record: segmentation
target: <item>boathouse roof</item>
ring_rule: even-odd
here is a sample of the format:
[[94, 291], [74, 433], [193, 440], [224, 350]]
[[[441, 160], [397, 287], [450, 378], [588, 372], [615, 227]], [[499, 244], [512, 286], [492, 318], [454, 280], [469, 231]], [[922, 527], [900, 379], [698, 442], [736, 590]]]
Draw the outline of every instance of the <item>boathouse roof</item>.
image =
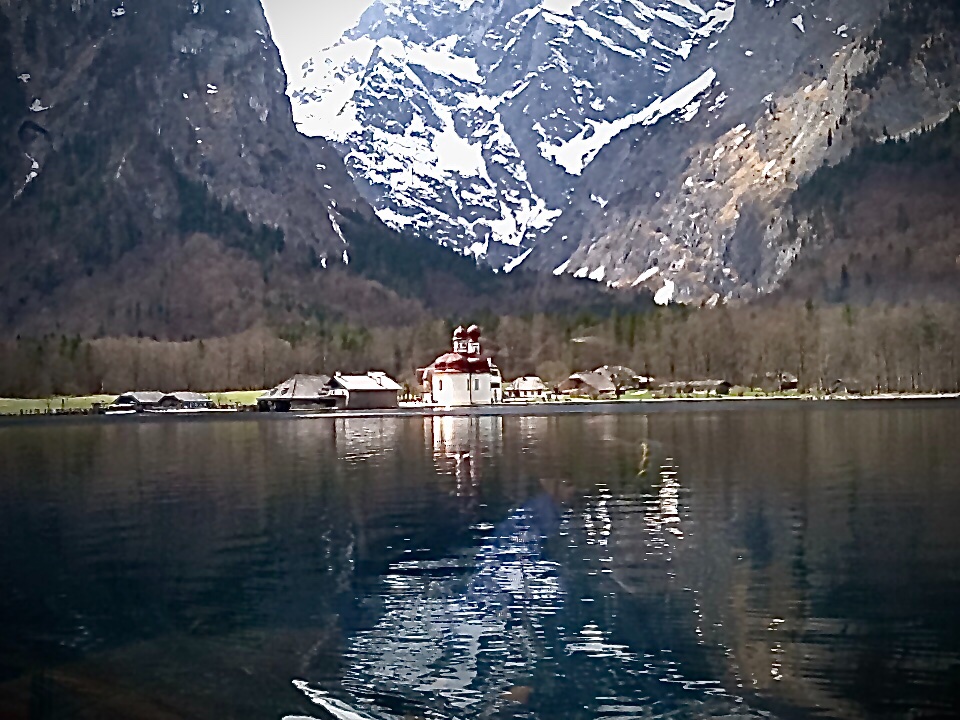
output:
[[562, 385], [584, 385], [592, 388], [601, 393], [611, 393], [616, 392], [616, 388], [613, 382], [607, 377], [600, 373], [595, 372], [583, 372], [575, 373]]
[[115, 402], [115, 404], [124, 404], [153, 405], [159, 403], [164, 396], [164, 393], [157, 391], [129, 391], [120, 395]]
[[330, 377], [326, 375], [316, 375], [296, 374], [279, 385], [264, 393], [260, 398], [267, 400], [271, 399], [284, 400], [312, 400], [317, 398], [321, 395], [327, 394]]
[[515, 379], [511, 385], [511, 389], [518, 392], [541, 392], [546, 390], [546, 386], [541, 378], [536, 376], [525, 376]]
[[177, 391], [175, 392], [165, 394], [162, 399], [171, 399], [183, 403], [210, 402], [212, 401], [207, 395], [191, 391]]
[[402, 391], [402, 386], [383, 372], [371, 372], [364, 375], [347, 375], [337, 374], [331, 379], [329, 384], [334, 387], [338, 387], [351, 392], [378, 391]]

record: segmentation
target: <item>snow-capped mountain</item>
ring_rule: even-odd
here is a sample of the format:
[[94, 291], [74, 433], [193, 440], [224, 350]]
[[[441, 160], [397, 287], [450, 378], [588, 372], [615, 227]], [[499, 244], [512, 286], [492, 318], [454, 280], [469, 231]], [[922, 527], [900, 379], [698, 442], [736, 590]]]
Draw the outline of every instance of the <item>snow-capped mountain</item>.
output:
[[281, 59], [259, 0], [138, 0], [44, 4], [23, 0], [0, 2], [0, 234], [5, 262], [0, 263], [0, 343], [9, 337], [139, 335], [162, 338], [217, 337], [264, 327], [284, 328], [336, 322], [370, 325], [413, 323], [449, 309], [450, 295], [457, 294], [461, 312], [499, 311], [532, 304], [548, 307], [634, 306], [636, 298], [613, 298], [608, 289], [566, 279], [548, 284], [535, 277], [495, 275], [466, 258], [393, 232], [379, 221], [345, 169], [340, 153], [322, 139], [304, 137], [294, 126]]
[[955, 57], [954, 17], [931, 0], [404, 0], [376, 0], [354, 28], [291, 75], [290, 95], [301, 132], [326, 138], [341, 152], [350, 173], [381, 219], [508, 271], [520, 265], [547, 273], [576, 275], [617, 286], [649, 287], [660, 301], [710, 301], [774, 290], [804, 248], [819, 241], [793, 227], [784, 209], [793, 193], [823, 165], [841, 162], [855, 147], [938, 124], [955, 108], [960, 96]]
[[638, 0], [579, 2], [572, 0], [379, 0], [339, 42], [304, 65], [301, 79], [292, 78], [293, 110], [303, 132], [331, 140], [344, 154], [349, 170], [388, 225], [409, 229], [509, 270], [524, 259], [536, 240], [558, 220], [585, 169], [612, 138], [633, 125], [651, 125], [668, 118], [691, 119], [699, 109], [698, 98], [711, 88], [717, 73], [708, 69], [681, 83], [671, 83], [671, 73], [697, 46], [723, 30], [733, 18], [734, 0], [670, 0], [651, 7]]

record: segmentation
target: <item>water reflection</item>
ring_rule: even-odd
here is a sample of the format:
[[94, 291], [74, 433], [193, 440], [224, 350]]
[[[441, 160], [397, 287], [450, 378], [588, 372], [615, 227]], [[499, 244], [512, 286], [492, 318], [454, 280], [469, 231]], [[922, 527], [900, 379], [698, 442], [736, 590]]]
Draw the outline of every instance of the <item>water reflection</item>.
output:
[[564, 417], [326, 419], [313, 421], [266, 418], [195, 422], [57, 423], [0, 427], [0, 717], [136, 718], [329, 716], [386, 718], [885, 717], [955, 716], [960, 685], [960, 484], [959, 408], [949, 405], [858, 408], [847, 404], [827, 409], [801, 407]]
[[[508, 716], [550, 717], [554, 713], [607, 717], [648, 716], [657, 705], [706, 715], [751, 715], [740, 697], [727, 694], [720, 683], [686, 676], [683, 660], [660, 648], [654, 654], [633, 649], [618, 617], [635, 591], [624, 576], [639, 567], [632, 548], [642, 548], [640, 594], [651, 595], [648, 560], [654, 559], [666, 583], [676, 575], [669, 567], [675, 543], [682, 542], [679, 470], [652, 439], [623, 438], [608, 418], [592, 418], [587, 427], [589, 444], [607, 461], [614, 458], [613, 471], [588, 490], [562, 478], [540, 478], [531, 497], [496, 524], [488, 535], [477, 539], [477, 546], [440, 559], [394, 561], [382, 577], [376, 601], [380, 619], [355, 634], [343, 654], [343, 671], [327, 681], [295, 680], [296, 687], [328, 713], [339, 718], [435, 716], [448, 718]], [[503, 438], [501, 420], [485, 428], [469, 417], [426, 421], [437, 468], [457, 478], [457, 496], [476, 494], [479, 464]], [[526, 453], [539, 449], [535, 429], [550, 430], [549, 420], [523, 418], [526, 431], [518, 436]], [[647, 538], [622, 552], [620, 538], [631, 535], [637, 517]], [[657, 475], [650, 477], [647, 467], [652, 456], [665, 460]], [[628, 495], [623, 491], [644, 476], [645, 489]], [[564, 683], [559, 695], [550, 694], [550, 684]], [[677, 691], [655, 689], [657, 684], [677, 686]], [[635, 693], [645, 687], [642, 700]]]
[[483, 471], [484, 459], [501, 455], [503, 447], [504, 419], [500, 417], [464, 417], [441, 416], [423, 418], [425, 436], [432, 444], [433, 459], [438, 472], [453, 475], [456, 483], [456, 495], [465, 498], [475, 497], [478, 481]]
[[[555, 614], [564, 602], [564, 593], [557, 563], [551, 559], [543, 543], [570, 523], [562, 504], [571, 494], [561, 481], [542, 481], [541, 491], [522, 506], [515, 509], [484, 538], [474, 557], [452, 556], [438, 562], [410, 560], [393, 563], [384, 577], [379, 601], [383, 617], [374, 627], [357, 634], [343, 658], [347, 664], [341, 687], [356, 701], [374, 703], [401, 716], [415, 712], [468, 713], [470, 717], [490, 715], [508, 702], [510, 689], [520, 687], [539, 658], [546, 657], [544, 618]], [[297, 685], [316, 703], [340, 718], [356, 717], [354, 711], [323, 689], [298, 680]], [[455, 452], [476, 452], [480, 446], [454, 444]]]

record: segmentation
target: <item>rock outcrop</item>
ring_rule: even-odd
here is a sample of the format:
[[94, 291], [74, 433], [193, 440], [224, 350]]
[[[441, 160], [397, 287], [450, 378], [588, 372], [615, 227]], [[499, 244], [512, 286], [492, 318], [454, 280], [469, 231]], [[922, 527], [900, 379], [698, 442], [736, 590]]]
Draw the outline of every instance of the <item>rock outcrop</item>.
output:
[[753, 299], [778, 289], [798, 257], [818, 246], [788, 221], [791, 198], [822, 166], [840, 163], [857, 148], [923, 131], [944, 121], [960, 101], [958, 12], [951, 5], [927, 0], [672, 0], [656, 6], [622, 0], [571, 2], [504, 0], [489, 2], [378, 0], [343, 38], [291, 76], [294, 114], [304, 132], [328, 138], [344, 155], [348, 170], [383, 220], [507, 270], [520, 266], [558, 275], [570, 274], [623, 288], [650, 288], [661, 302], [713, 302], [733, 298]]
[[544, 283], [539, 278], [507, 280], [439, 248], [416, 245], [385, 227], [356, 189], [339, 156], [326, 142], [297, 133], [286, 92], [286, 79], [259, 0], [143, 0], [49, 3], [3, 0], [0, 5], [0, 219], [4, 261], [0, 266], [0, 335], [151, 335], [163, 338], [206, 337], [239, 333], [251, 327], [347, 321], [360, 324], [407, 323], [438, 313], [523, 305], [607, 302], [598, 288]]

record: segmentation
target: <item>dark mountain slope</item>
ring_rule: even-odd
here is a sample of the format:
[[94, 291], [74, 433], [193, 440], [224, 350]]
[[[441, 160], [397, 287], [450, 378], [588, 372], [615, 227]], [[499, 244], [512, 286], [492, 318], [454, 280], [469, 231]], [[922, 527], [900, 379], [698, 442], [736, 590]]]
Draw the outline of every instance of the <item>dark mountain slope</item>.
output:
[[865, 146], [834, 167], [823, 167], [791, 198], [785, 235], [802, 238], [806, 249], [774, 296], [779, 299], [823, 298], [835, 302], [865, 303], [873, 301], [900, 302], [933, 300], [960, 301], [960, 207], [957, 203], [957, 190], [960, 186], [960, 110], [937, 127], [906, 139], [891, 139], [881, 144]]
[[[9, 331], [104, 329], [109, 332], [133, 329], [122, 318], [131, 313], [140, 317], [146, 332], [209, 333], [231, 315], [223, 331], [234, 331], [263, 313], [257, 302], [259, 269], [267, 286], [279, 251], [340, 258], [344, 246], [328, 215], [335, 206], [366, 212], [334, 152], [297, 134], [292, 126], [276, 49], [271, 45], [259, 2], [169, 0], [157, 3], [6, 3], [2, 8], [0, 75], [4, 94], [0, 198], [0, 231], [4, 239], [4, 262], [0, 269], [0, 324]], [[181, 300], [197, 303], [198, 324], [173, 314], [169, 296], [177, 285], [204, 289]], [[199, 232], [216, 242], [189, 242]]]

